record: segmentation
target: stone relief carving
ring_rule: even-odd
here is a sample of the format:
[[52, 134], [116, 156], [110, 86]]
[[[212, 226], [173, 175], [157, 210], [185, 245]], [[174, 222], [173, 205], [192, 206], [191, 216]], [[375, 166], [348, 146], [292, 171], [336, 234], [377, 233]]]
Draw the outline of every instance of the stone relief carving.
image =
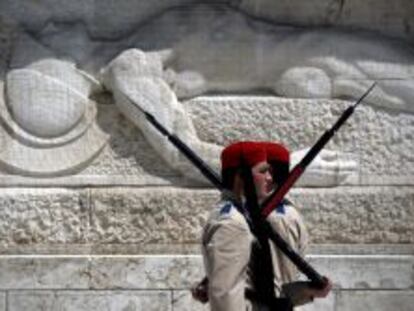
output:
[[133, 49], [125, 52], [111, 62], [103, 71], [103, 84], [114, 93], [115, 102], [127, 118], [140, 128], [150, 144], [167, 163], [185, 176], [205, 181], [192, 166], [169, 141], [158, 133], [135, 106], [136, 105], [151, 113], [172, 133], [176, 133], [217, 170], [219, 166], [218, 162], [221, 148], [216, 145], [203, 142], [198, 137], [192, 122], [190, 118], [172, 90], [163, 78], [162, 58], [156, 54], [146, 54], [139, 50]]
[[[147, 52], [168, 51], [169, 57], [165, 61], [165, 78], [180, 100], [211, 92], [224, 93], [271, 92], [279, 96], [290, 98], [357, 98], [375, 79], [379, 85], [367, 100], [370, 104], [384, 108], [413, 112], [411, 101], [413, 95], [414, 55], [412, 47], [403, 41], [389, 38], [370, 32], [348, 32], [336, 29], [289, 27], [263, 21], [254, 18], [226, 5], [193, 4], [185, 6], [169, 9], [144, 22], [134, 32], [109, 42], [88, 37], [89, 30], [80, 23], [76, 23], [70, 28], [65, 24], [48, 22], [38, 34], [39, 42], [63, 56], [69, 56], [76, 60], [79, 65], [90, 70], [98, 70], [127, 47], [137, 48]], [[71, 48], [79, 42], [84, 46], [81, 50]]]
[[[311, 31], [289, 27], [282, 27], [256, 20], [228, 7], [205, 5], [191, 5], [184, 10], [167, 10], [126, 37], [103, 43], [88, 36], [87, 30], [77, 23], [73, 30], [76, 36], [70, 36], [71, 29], [66, 26], [61, 30], [66, 34], [63, 38], [81, 38], [83, 48], [81, 52], [71, 45], [73, 41], [59, 39], [60, 25], [48, 23], [30, 45], [37, 49], [34, 57], [40, 59], [49, 54], [56, 58], [64, 52], [67, 58], [76, 60], [76, 64], [92, 73], [107, 63], [112, 56], [128, 47], [139, 48], [126, 51], [110, 63], [103, 72], [102, 82], [112, 92], [119, 108], [143, 133], [155, 150], [173, 167], [189, 178], [201, 179], [198, 174], [175, 149], [151, 128], [133, 105], [139, 105], [156, 115], [161, 122], [187, 142], [214, 167], [218, 167], [217, 160], [221, 147], [200, 140], [180, 100], [212, 92], [220, 93], [271, 92], [279, 96], [291, 98], [357, 98], [374, 79], [380, 81], [377, 90], [367, 99], [372, 105], [412, 112], [413, 107], [410, 101], [413, 96], [414, 55], [410, 47], [400, 42], [365, 34], [356, 35], [333, 30], [316, 29]], [[11, 130], [14, 136], [8, 139], [21, 148], [34, 148], [41, 154], [56, 147], [62, 148], [76, 142], [93, 128], [93, 105], [88, 97], [100, 87], [99, 83], [82, 71], [67, 68], [58, 61], [51, 61], [61, 70], [58, 77], [47, 71], [48, 66], [32, 65], [24, 50], [27, 46], [27, 41], [16, 44], [11, 64], [25, 68], [9, 71], [6, 80], [7, 95], [2, 105], [2, 117], [6, 130], [5, 138]], [[356, 163], [332, 151], [326, 151], [305, 177], [304, 184], [327, 185], [337, 184], [356, 170]], [[17, 161], [6, 151], [3, 156], [3, 164], [22, 174], [35, 175], [71, 174], [74, 170], [66, 166], [49, 169], [44, 167], [30, 171], [27, 164], [30, 157]], [[53, 92], [65, 94], [65, 108], [57, 108], [47, 97]], [[100, 144], [88, 144], [89, 155], [84, 157], [83, 164], [72, 166], [79, 168], [99, 152], [104, 140]], [[37, 110], [56, 111], [57, 117], [34, 117]], [[32, 113], [26, 115], [25, 101], [30, 102]], [[63, 77], [72, 75], [77, 78], [59, 81]], [[38, 95], [46, 98], [32, 103]], [[87, 85], [76, 83], [87, 79]], [[59, 109], [64, 109], [66, 115], [59, 114]], [[323, 181], [321, 176], [331, 176]], [[19, 88], [26, 88], [20, 94]], [[26, 150], [20, 154], [29, 154]]]
[[[367, 100], [370, 104], [386, 108], [414, 112], [414, 106], [410, 103], [414, 93], [414, 51], [408, 44], [369, 33], [351, 33], [339, 30], [311, 29], [278, 26], [255, 20], [231, 9], [209, 9], [205, 6], [193, 6], [185, 11], [170, 11], [138, 30], [136, 34], [128, 39], [129, 44], [145, 49], [146, 45], [152, 48], [145, 34], [162, 33], [167, 38], [162, 46], [170, 48], [170, 58], [165, 62], [166, 78], [179, 98], [187, 98], [206, 93], [227, 93], [269, 91], [279, 96], [291, 98], [357, 98], [375, 80], [379, 85]], [[177, 28], [170, 27], [175, 23]]]
[[[201, 141], [198, 137], [190, 118], [172, 90], [163, 78], [163, 55], [148, 53], [135, 49], [126, 51], [112, 61], [103, 71], [103, 84], [114, 93], [115, 102], [127, 118], [140, 128], [151, 145], [166, 162], [183, 175], [201, 182], [206, 182], [198, 172], [172, 145], [166, 138], [159, 134], [145, 118], [138, 108], [144, 109], [152, 114], [171, 132], [177, 134], [210, 165], [218, 171], [219, 167], [218, 160], [222, 147]], [[339, 152], [324, 150], [301, 179], [301, 184], [319, 186], [337, 185], [356, 171], [356, 163], [352, 160], [344, 158]], [[296, 163], [303, 157], [306, 150], [302, 150], [293, 154], [291, 162]]]
[[1, 83], [1, 90], [0, 107], [0, 119], [4, 129], [1, 133], [2, 145], [0, 152], [0, 165], [8, 172], [29, 176], [51, 177], [75, 173], [85, 166], [96, 156], [106, 143], [108, 137], [95, 124], [96, 112], [96, 104], [89, 99], [89, 95], [99, 86], [96, 80], [76, 68], [73, 63], [52, 59], [44, 59], [21, 69], [14, 69], [8, 72], [5, 83]]

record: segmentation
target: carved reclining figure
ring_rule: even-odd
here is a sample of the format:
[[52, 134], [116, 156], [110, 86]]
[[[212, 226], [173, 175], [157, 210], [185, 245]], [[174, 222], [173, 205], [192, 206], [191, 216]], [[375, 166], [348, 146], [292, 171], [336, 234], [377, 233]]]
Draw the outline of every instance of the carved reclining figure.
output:
[[[163, 68], [160, 55], [148, 54], [136, 49], [131, 49], [123, 53], [111, 62], [103, 72], [103, 83], [114, 95], [115, 102], [127, 118], [139, 127], [151, 145], [166, 162], [185, 176], [202, 182], [206, 182], [196, 169], [162, 136], [155, 130], [136, 106], [138, 106], [154, 115], [170, 132], [175, 133], [182, 139], [198, 154], [212, 166], [218, 170], [217, 160], [223, 147], [201, 141], [197, 135], [192, 121], [172, 90], [163, 78]], [[326, 150], [312, 164], [302, 180], [302, 184], [313, 185], [334, 185], [339, 183], [351, 173], [355, 172], [356, 166], [355, 162], [341, 158], [338, 152]], [[304, 150], [293, 155], [293, 163], [299, 161]]]

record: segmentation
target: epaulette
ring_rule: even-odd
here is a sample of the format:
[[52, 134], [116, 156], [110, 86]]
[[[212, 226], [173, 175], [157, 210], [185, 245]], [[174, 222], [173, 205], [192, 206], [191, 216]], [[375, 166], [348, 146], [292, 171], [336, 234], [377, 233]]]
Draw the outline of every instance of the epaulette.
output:
[[275, 210], [278, 214], [285, 214], [286, 210], [285, 212], [285, 206], [284, 202], [281, 202], [277, 207]]
[[275, 212], [279, 214], [283, 214], [283, 216], [286, 212], [286, 210], [285, 205], [289, 205], [293, 204], [287, 199], [285, 197], [279, 204], [275, 210]]
[[226, 203], [220, 210], [220, 214], [221, 216], [228, 215], [232, 209], [233, 205], [230, 203]]

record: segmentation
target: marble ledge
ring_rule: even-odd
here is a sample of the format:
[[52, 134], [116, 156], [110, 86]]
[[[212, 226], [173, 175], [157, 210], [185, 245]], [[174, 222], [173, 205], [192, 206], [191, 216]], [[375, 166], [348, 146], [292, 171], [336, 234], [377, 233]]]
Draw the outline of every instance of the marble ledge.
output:
[[[186, 290], [204, 275], [201, 255], [195, 255], [61, 255], [10, 255], [0, 257], [0, 290], [93, 290]], [[327, 275], [333, 280], [336, 290], [410, 290], [414, 288], [414, 255], [311, 255], [306, 258], [321, 274]]]

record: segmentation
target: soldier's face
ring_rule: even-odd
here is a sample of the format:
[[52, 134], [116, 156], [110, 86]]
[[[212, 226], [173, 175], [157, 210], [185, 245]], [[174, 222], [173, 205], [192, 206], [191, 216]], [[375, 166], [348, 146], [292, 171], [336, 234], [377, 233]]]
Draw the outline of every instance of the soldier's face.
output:
[[252, 167], [252, 173], [254, 181], [256, 187], [256, 191], [258, 199], [261, 202], [269, 195], [273, 188], [273, 182], [272, 177], [270, 171], [270, 167], [268, 163], [266, 162], [261, 162]]

